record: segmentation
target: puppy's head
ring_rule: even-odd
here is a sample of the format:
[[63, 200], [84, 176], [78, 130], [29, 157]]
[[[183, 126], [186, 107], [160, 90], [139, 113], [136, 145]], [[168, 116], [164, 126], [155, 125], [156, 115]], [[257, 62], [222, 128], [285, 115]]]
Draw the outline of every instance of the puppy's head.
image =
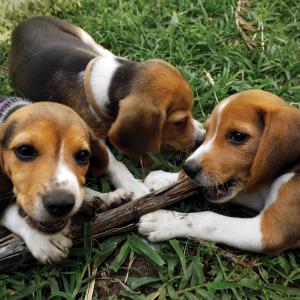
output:
[[208, 200], [221, 203], [231, 199], [241, 191], [252, 192], [257, 188], [272, 181], [283, 172], [288, 170], [299, 159], [300, 149], [300, 114], [298, 110], [289, 106], [280, 98], [272, 94], [259, 90], [248, 90], [234, 95], [222, 101], [213, 111], [206, 124], [207, 134], [203, 144], [187, 159], [183, 166], [184, 171], [198, 184], [202, 186], [204, 194]]
[[[54, 103], [41, 102], [33, 104], [24, 103], [11, 110], [2, 121], [0, 129], [1, 171], [9, 178], [13, 186], [13, 190], [17, 203], [29, 222], [38, 229], [45, 232], [56, 232], [62, 229], [68, 222], [69, 217], [79, 209], [83, 200], [83, 188], [86, 173], [90, 171], [92, 175], [97, 175], [106, 168], [108, 157], [104, 146], [96, 140], [83, 120], [71, 109], [62, 105]], [[89, 168], [89, 160], [93, 161], [93, 165]]]
[[120, 102], [119, 113], [109, 132], [109, 137], [114, 146], [120, 151], [128, 155], [133, 158], [138, 159], [145, 156], [147, 152], [153, 153], [158, 152], [161, 146], [165, 146], [182, 151], [187, 150], [202, 142], [204, 135], [204, 130], [201, 124], [193, 119], [191, 112], [192, 106], [192, 92], [190, 86], [176, 68], [166, 62], [159, 60], [148, 60], [140, 65], [128, 96]]

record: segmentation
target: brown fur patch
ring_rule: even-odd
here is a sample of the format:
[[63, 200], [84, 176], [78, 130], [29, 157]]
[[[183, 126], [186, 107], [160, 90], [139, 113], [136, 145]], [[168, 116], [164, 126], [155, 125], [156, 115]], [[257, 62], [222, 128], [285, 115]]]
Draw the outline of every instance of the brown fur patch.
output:
[[300, 176], [297, 175], [288, 182], [281, 186], [278, 192], [276, 201], [264, 212], [261, 224], [261, 229], [263, 237], [263, 246], [264, 252], [274, 255], [276, 255], [286, 250], [296, 248], [300, 246], [300, 220], [299, 216], [300, 210], [299, 204], [300, 192], [299, 188], [300, 184]]

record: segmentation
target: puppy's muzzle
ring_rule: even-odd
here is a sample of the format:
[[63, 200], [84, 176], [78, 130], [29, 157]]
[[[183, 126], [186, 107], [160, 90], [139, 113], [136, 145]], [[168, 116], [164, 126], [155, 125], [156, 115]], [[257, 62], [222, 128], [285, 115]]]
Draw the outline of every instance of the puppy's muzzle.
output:
[[186, 174], [192, 179], [194, 179], [201, 171], [202, 170], [200, 166], [195, 163], [186, 161], [183, 165], [183, 169]]
[[49, 193], [45, 195], [43, 199], [44, 205], [47, 211], [51, 216], [58, 217], [63, 217], [70, 213], [73, 208], [75, 204], [75, 197], [73, 194], [63, 190], [58, 190], [50, 192]]

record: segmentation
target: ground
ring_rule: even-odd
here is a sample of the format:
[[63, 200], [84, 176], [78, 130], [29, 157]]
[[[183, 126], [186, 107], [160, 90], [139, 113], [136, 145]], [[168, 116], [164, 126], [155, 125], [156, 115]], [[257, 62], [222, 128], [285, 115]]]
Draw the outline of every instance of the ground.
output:
[[[251, 88], [261, 88], [277, 94], [295, 106], [299, 106], [300, 92], [300, 0], [249, 1], [244, 17], [260, 31], [248, 33], [249, 38], [255, 41], [255, 49], [249, 50], [236, 23], [237, 0], [172, 0], [166, 1], [82, 0], [39, 0], [21, 5], [17, 10], [10, 11], [6, 0], [1, 0], [0, 5], [0, 94], [14, 94], [6, 74], [7, 55], [9, 47], [9, 35], [16, 24], [30, 16], [39, 14], [54, 15], [73, 22], [88, 31], [97, 41], [117, 54], [138, 60], [156, 57], [164, 59], [178, 67], [192, 84], [195, 100], [193, 110], [195, 117], [202, 121], [206, 119], [214, 106], [218, 101], [235, 92]], [[203, 299], [300, 299], [300, 251], [289, 251], [277, 257], [253, 254], [210, 243], [201, 243], [194, 241], [178, 240], [152, 245], [134, 233], [112, 237], [102, 241], [91, 241], [86, 229], [85, 243], [73, 249], [70, 257], [58, 265], [48, 266], [32, 263], [14, 272], [0, 275], [0, 299]], [[177, 170], [185, 154], [163, 153], [153, 158], [153, 169]], [[177, 205], [176, 209], [183, 211], [204, 210], [200, 197]], [[138, 177], [144, 177], [149, 170], [140, 168], [127, 159], [120, 157]], [[105, 178], [97, 185], [103, 190], [110, 188]], [[228, 213], [236, 213], [236, 208], [221, 207]], [[88, 289], [94, 290], [92, 298], [89, 298]]]

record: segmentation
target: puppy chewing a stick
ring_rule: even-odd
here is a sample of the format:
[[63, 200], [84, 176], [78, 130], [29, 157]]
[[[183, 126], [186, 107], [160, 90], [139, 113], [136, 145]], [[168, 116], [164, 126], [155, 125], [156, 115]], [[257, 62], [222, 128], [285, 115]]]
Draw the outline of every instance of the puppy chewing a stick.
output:
[[58, 261], [67, 256], [72, 243], [70, 235], [70, 219], [80, 208], [84, 200], [90, 202], [95, 205], [96, 196], [101, 199], [100, 208], [108, 208], [121, 203], [130, 199], [131, 195], [121, 189], [105, 194], [97, 192], [85, 187], [85, 178], [87, 174], [92, 177], [98, 177], [104, 172], [108, 164], [108, 154], [104, 145], [99, 141], [78, 114], [68, 107], [60, 104], [47, 102], [32, 103], [23, 99], [11, 97], [2, 97], [0, 107], [0, 201], [1, 207], [0, 224], [21, 237], [34, 257], [44, 263]]

